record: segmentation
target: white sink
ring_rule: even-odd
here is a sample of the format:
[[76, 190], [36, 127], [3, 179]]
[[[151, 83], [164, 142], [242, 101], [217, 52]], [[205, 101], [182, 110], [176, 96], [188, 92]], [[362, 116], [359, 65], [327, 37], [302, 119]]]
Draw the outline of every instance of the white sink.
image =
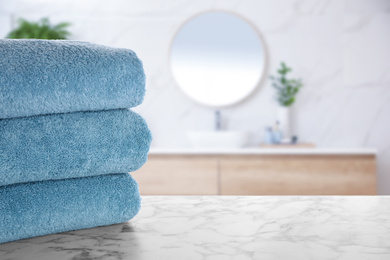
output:
[[209, 131], [205, 132], [192, 132], [186, 133], [192, 145], [196, 148], [211, 148], [209, 149], [223, 148], [232, 149], [237, 148], [241, 148], [247, 145], [249, 137], [248, 133], [244, 132], [234, 131]]

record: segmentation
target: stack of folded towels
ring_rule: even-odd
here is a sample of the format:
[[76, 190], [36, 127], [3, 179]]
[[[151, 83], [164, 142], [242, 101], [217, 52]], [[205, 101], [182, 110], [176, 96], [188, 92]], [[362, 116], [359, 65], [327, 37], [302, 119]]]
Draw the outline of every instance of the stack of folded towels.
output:
[[141, 62], [131, 50], [114, 48], [78, 41], [14, 40], [0, 40], [0, 243], [47, 234], [124, 222], [135, 216], [140, 208], [140, 196], [137, 184], [128, 172], [138, 170], [146, 161], [151, 139], [151, 134], [143, 118], [128, 109], [142, 103], [145, 91], [145, 76]]

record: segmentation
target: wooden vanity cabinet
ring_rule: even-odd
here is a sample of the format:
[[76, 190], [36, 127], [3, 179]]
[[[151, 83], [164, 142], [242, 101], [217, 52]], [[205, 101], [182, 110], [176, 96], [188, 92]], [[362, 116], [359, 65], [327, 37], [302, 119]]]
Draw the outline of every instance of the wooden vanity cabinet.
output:
[[372, 195], [376, 194], [376, 164], [375, 155], [304, 155], [298, 154], [288, 155], [193, 155], [189, 154], [177, 155], [161, 155], [151, 154], [145, 166], [132, 174], [139, 183], [141, 194], [146, 195]]

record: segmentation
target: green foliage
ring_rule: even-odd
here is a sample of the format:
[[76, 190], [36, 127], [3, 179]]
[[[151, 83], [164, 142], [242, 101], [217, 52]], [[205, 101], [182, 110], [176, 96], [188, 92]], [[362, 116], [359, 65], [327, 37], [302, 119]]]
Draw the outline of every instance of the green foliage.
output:
[[70, 23], [65, 22], [55, 25], [51, 25], [48, 18], [44, 18], [37, 22], [30, 22], [21, 18], [18, 22], [18, 28], [10, 32], [6, 37], [12, 39], [65, 39], [71, 34], [67, 29], [70, 25]]
[[277, 94], [276, 98], [278, 102], [281, 106], [290, 106], [294, 103], [296, 94], [300, 91], [299, 90], [303, 85], [301, 81], [302, 80], [291, 79], [287, 79], [287, 74], [292, 71], [292, 69], [286, 66], [285, 62], [281, 62], [281, 68], [276, 72], [278, 72], [280, 76], [278, 77], [270, 76], [273, 82], [272, 85], [276, 90]]

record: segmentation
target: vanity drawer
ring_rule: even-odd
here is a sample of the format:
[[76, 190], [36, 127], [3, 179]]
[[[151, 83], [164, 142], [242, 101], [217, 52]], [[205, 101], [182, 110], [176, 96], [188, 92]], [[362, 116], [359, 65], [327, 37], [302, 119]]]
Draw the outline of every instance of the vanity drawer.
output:
[[217, 158], [213, 157], [199, 156], [189, 156], [153, 155], [149, 155], [147, 163], [139, 170], [133, 173], [132, 174], [139, 184], [141, 195], [218, 195], [218, 185]]
[[324, 155], [263, 155], [261, 156], [225, 156], [220, 159], [220, 183], [221, 195], [372, 195], [376, 194], [376, 169], [375, 156], [365, 156], [358, 155], [348, 156], [340, 155], [336, 156]]

